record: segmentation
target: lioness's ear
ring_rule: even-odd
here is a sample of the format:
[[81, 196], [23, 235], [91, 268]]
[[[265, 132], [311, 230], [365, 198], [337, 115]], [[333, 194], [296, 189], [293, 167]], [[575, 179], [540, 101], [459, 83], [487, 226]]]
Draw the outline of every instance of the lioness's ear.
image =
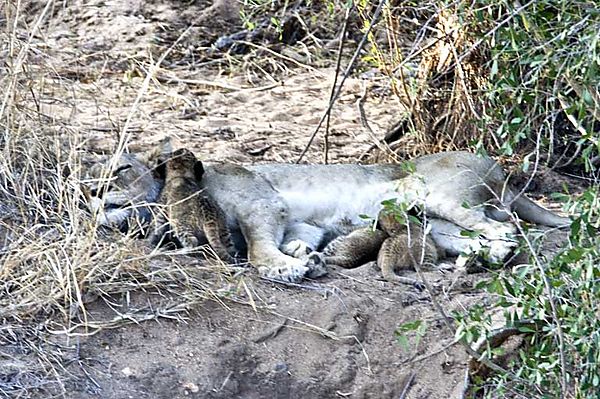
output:
[[201, 180], [204, 173], [204, 168], [202, 162], [198, 160], [194, 164], [194, 172], [196, 180], [199, 181]]
[[136, 158], [147, 166], [151, 169], [156, 168], [167, 159], [167, 155], [171, 153], [172, 150], [172, 146], [170, 137], [166, 137], [166, 138], [157, 143], [155, 147], [147, 151], [137, 154], [136, 153]]

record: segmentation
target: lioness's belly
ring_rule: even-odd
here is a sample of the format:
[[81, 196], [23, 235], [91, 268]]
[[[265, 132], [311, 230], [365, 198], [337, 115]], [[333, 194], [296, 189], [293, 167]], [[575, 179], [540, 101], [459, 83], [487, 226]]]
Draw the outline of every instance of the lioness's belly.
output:
[[380, 209], [382, 201], [398, 197], [398, 194], [395, 189], [396, 184], [392, 182], [370, 184], [330, 184], [319, 187], [313, 185], [299, 190], [285, 190], [278, 192], [288, 206], [290, 222], [304, 222], [330, 230], [336, 230], [348, 226], [360, 226], [369, 222], [363, 216], [375, 217]]
[[368, 220], [361, 216], [375, 217], [381, 208], [381, 201], [397, 198], [399, 202], [413, 201], [418, 197], [422, 197], [422, 181], [415, 175], [409, 175], [399, 165], [277, 165], [256, 165], [249, 168], [263, 177], [269, 182], [288, 206], [290, 223], [304, 222], [333, 231], [342, 231], [350, 227], [355, 227], [367, 224]]

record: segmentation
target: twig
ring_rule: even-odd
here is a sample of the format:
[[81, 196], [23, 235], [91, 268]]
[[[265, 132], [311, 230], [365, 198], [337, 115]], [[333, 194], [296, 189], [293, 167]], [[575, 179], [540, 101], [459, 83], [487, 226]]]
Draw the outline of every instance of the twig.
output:
[[[155, 76], [161, 64], [171, 52], [183, 39], [193, 27], [191, 24], [177, 39], [159, 58], [153, 65], [151, 65], [139, 91], [131, 107], [124, 124], [121, 132], [117, 150], [122, 152], [125, 145], [128, 141], [129, 137], [128, 130], [134, 115], [136, 112], [140, 102], [147, 91], [151, 81]], [[117, 153], [117, 156], [113, 157], [113, 161], [109, 169], [113, 171], [113, 167], [121, 153]]]
[[[553, 322], [558, 336], [559, 350], [559, 356], [561, 364], [561, 398], [565, 398], [567, 390], [567, 371], [566, 358], [564, 350], [564, 336], [551, 286], [541, 261], [530, 240], [523, 229], [517, 216], [509, 209], [514, 200], [508, 203], [503, 200], [504, 194], [508, 181], [505, 184], [500, 197], [496, 194], [494, 190], [481, 179], [481, 184], [487, 188], [494, 196], [497, 201], [504, 207], [504, 211], [509, 215], [513, 224], [515, 224], [518, 232], [523, 238], [534, 259], [535, 265], [539, 270], [543, 280], [544, 290], [550, 304]], [[539, 161], [539, 155], [541, 132], [538, 132], [536, 144], [536, 157], [534, 173], [530, 178], [526, 185], [530, 183], [537, 169], [537, 165]], [[506, 370], [502, 372], [508, 376], [524, 383], [529, 383], [514, 375]], [[481, 358], [481, 362], [495, 371], [499, 372], [499, 370], [493, 368]], [[516, 197], [523, 195], [525, 188], [518, 193]], [[496, 367], [500, 367], [490, 362], [488, 362]], [[469, 352], [472, 357], [473, 355]]]
[[434, 356], [447, 350], [451, 347], [458, 343], [457, 339], [453, 341], [439, 349], [429, 353], [423, 355], [418, 357], [414, 357], [402, 363], [403, 364], [411, 364], [420, 362]]
[[[331, 103], [333, 100], [335, 93], [341, 64], [341, 60], [344, 46], [347, 27], [348, 22], [351, 10], [353, 10], [354, 6], [354, 1], [351, 6], [347, 7], [342, 29], [340, 36], [339, 43], [334, 80], [331, 89], [329, 101]], [[326, 119], [326, 128], [324, 138], [324, 164], [328, 164], [328, 158], [329, 142], [328, 144], [330, 123], [331, 112], [328, 112]]]
[[267, 277], [260, 277], [261, 280], [268, 281], [272, 283], [280, 284], [285, 286], [303, 289], [316, 291], [322, 293], [329, 293], [336, 294], [330, 288], [322, 287], [315, 285], [311, 285], [303, 284], [288, 282], [281, 280], [271, 278]]
[[404, 376], [401, 378], [402, 382], [401, 383], [402, 389], [400, 395], [398, 399], [405, 399], [407, 395], [414, 380], [416, 374], [414, 372], [410, 372], [409, 374]]
[[295, 163], [300, 163], [310, 147], [327, 116], [331, 111], [334, 103], [340, 94], [345, 81], [353, 69], [354, 64], [366, 42], [372, 29], [379, 17], [386, 0], [380, 0], [378, 5], [371, 20], [368, 28], [358, 45], [356, 50], [347, 67], [340, 83], [333, 97], [330, 101], [327, 109], [321, 118], [315, 130], [311, 136], [306, 146]]
[[151, 65], [132, 105], [131, 106], [124, 124], [120, 132], [117, 146], [105, 172], [101, 178], [108, 186], [108, 177], [110, 173], [115, 170], [117, 163], [125, 149], [125, 147], [131, 135], [129, 128], [132, 122], [134, 116], [144, 95], [145, 95], [150, 85], [150, 83], [157, 73], [159, 68], [162, 63], [170, 53], [181, 41], [193, 27], [191, 24], [177, 39], [159, 58], [155, 63]]
[[532, 244], [520, 224], [512, 214], [511, 216], [515, 219], [515, 223], [519, 232], [525, 241], [527, 246], [533, 257], [535, 264], [538, 269], [543, 281], [545, 291], [549, 301], [552, 315], [553, 322], [558, 338], [559, 354], [561, 366], [561, 398], [565, 398], [568, 391], [567, 380], [567, 370], [566, 357], [564, 347], [564, 334], [558, 314], [555, 298], [554, 299], [552, 288], [547, 275], [539, 257]]
[[264, 91], [272, 89], [276, 87], [282, 86], [282, 83], [278, 82], [270, 85], [257, 87], [241, 87], [213, 81], [200, 79], [195, 79], [179, 78], [176, 76], [170, 74], [166, 75], [161, 74], [156, 77], [157, 80], [164, 83], [176, 82], [190, 85], [205, 86], [212, 87], [225, 90], [234, 91], [252, 92], [259, 91]]
[[303, 68], [320, 75], [323, 76], [323, 73], [311, 66], [302, 63], [290, 57], [283, 55], [272, 50], [264, 46], [260, 45], [247, 41], [242, 40], [238, 42], [258, 49], [263, 50], [277, 57], [292, 63]]
[[387, 152], [388, 156], [389, 155], [395, 156], [396, 155], [390, 148], [387, 139], [389, 135], [389, 131], [382, 139], [378, 139], [376, 134], [370, 125], [366, 116], [364, 108], [364, 104], [367, 98], [368, 94], [368, 86], [365, 84], [364, 89], [362, 94], [356, 102], [359, 113], [360, 120], [362, 125], [367, 131], [373, 140], [373, 144], [366, 150], [360, 155], [357, 161], [360, 163], [373, 149], [377, 148], [381, 151]]
[[264, 342], [269, 339], [276, 337], [279, 333], [286, 325], [289, 320], [288, 318], [285, 318], [282, 322], [278, 324], [275, 328], [262, 334], [257, 337], [252, 339], [253, 342], [258, 344]]
[[[416, 271], [424, 286], [428, 293], [433, 305], [436, 310], [442, 317], [444, 324], [453, 337], [456, 332], [450, 323], [450, 318], [435, 296], [434, 291], [428, 280], [423, 273], [421, 267], [424, 257], [425, 245], [423, 245], [421, 256], [421, 262], [417, 262], [410, 250], [409, 253]], [[511, 378], [525, 383], [526, 381], [520, 378], [508, 370], [494, 363], [489, 359], [481, 357], [468, 343], [462, 339], [458, 341], [464, 348], [469, 355], [475, 358], [481, 358], [480, 361], [488, 367], [493, 370], [511, 377]], [[410, 247], [410, 229], [408, 229], [409, 245]], [[427, 223], [425, 219], [423, 223]], [[426, 239], [425, 235], [422, 239]], [[426, 232], [424, 229], [424, 236]]]
[[[12, 71], [13, 75], [8, 86], [4, 88], [5, 92], [4, 98], [0, 108], [0, 119], [2, 117], [10, 99], [11, 93], [13, 93], [13, 88], [17, 81], [17, 71], [21, 70], [27, 54], [31, 47], [31, 43], [47, 13], [50, 7], [54, 2], [51, 0], [47, 0], [46, 4], [36, 21], [31, 31], [27, 41], [18, 54], [15, 62], [12, 66]], [[17, 19], [17, 15], [15, 15], [14, 28], [16, 33]], [[11, 37], [15, 36], [14, 32]]]
[[493, 34], [521, 12], [535, 2], [537, 0], [532, 0], [512, 11], [508, 17], [496, 24], [494, 28], [487, 32], [466, 51], [458, 58], [456, 62], [459, 63], [463, 61], [466, 58], [480, 45], [490, 36]]
[[[495, 349], [502, 345], [506, 340], [515, 335], [526, 334], [528, 333], [522, 330], [523, 327], [540, 327], [536, 321], [532, 320], [523, 320], [521, 321], [516, 321], [514, 326], [500, 328], [491, 332], [488, 336], [485, 337], [476, 345], [475, 350], [480, 354], [487, 346], [491, 349]], [[469, 363], [466, 369], [466, 373], [463, 385], [461, 398], [467, 398], [471, 389], [471, 381], [473, 372], [478, 370], [481, 375], [481, 370], [478, 366], [479, 361], [472, 358]]]

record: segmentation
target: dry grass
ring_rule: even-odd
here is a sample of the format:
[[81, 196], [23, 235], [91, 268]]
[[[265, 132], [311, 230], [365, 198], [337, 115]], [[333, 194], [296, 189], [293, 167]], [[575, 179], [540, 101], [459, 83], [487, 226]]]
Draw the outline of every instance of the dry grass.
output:
[[[65, 346], [54, 338], [94, 334], [105, 329], [156, 318], [181, 318], [190, 308], [207, 299], [220, 301], [224, 298], [248, 303], [239, 269], [229, 268], [215, 260], [214, 254], [204, 253], [206, 261], [185, 255], [182, 251], [156, 252], [136, 237], [98, 228], [86, 207], [81, 185], [83, 149], [88, 146], [84, 134], [65, 119], [47, 112], [51, 104], [69, 99], [69, 79], [56, 70], [53, 58], [44, 52], [44, 42], [39, 40], [39, 27], [48, 16], [53, 2], [48, 1], [30, 25], [22, 17], [27, 5], [18, 9], [16, 4], [8, 3], [2, 16], [8, 22], [0, 35], [0, 86], [3, 90], [0, 100], [0, 128], [2, 132], [0, 147], [0, 319], [0, 396], [26, 397], [41, 389], [56, 394], [64, 394], [67, 382], [86, 374], [86, 362], [79, 356], [75, 340]], [[113, 306], [114, 298], [132, 295], [142, 293], [149, 297], [144, 305], [124, 310]], [[136, 112], [135, 103], [119, 135], [117, 153], [126, 149], [131, 117]], [[89, 303], [102, 303], [114, 312], [90, 318]], [[140, 102], [146, 95], [147, 84], [138, 93]], [[146, 79], [153, 77], [151, 68]], [[73, 367], [80, 369], [74, 374]]]
[[[79, 360], [74, 347], [64, 347], [55, 343], [51, 337], [56, 334], [71, 336], [86, 335], [125, 324], [159, 318], [177, 318], [205, 299], [219, 300], [223, 297], [235, 297], [241, 291], [235, 286], [234, 270], [225, 267], [208, 254], [209, 262], [200, 262], [184, 255], [182, 251], [156, 252], [135, 237], [98, 229], [84, 205], [79, 182], [78, 146], [59, 146], [63, 154], [58, 152], [58, 137], [45, 136], [42, 126], [30, 134], [10, 135], [12, 144], [4, 147], [0, 168], [4, 178], [0, 187], [0, 200], [3, 204], [2, 225], [3, 246], [0, 255], [0, 317], [3, 322], [0, 332], [0, 376], [0, 392], [10, 395], [28, 392], [46, 385], [59, 389], [70, 376], [66, 365]], [[115, 297], [144, 292], [151, 298], [146, 305], [124, 312], [115, 308], [113, 314], [91, 320], [88, 315], [88, 304], [99, 301], [110, 307]], [[13, 103], [15, 115], [20, 115], [17, 103]]]
[[[0, 376], [0, 392], [10, 396], [44, 387], [63, 390], [65, 382], [71, 377], [67, 365], [80, 361], [74, 347], [64, 347], [53, 342], [52, 335], [71, 336], [87, 335], [125, 324], [160, 318], [178, 318], [203, 300], [237, 296], [240, 292], [233, 270], [217, 262], [212, 254], [204, 254], [209, 259], [206, 263], [184, 255], [183, 251], [157, 252], [136, 237], [98, 228], [84, 205], [80, 184], [79, 146], [74, 143], [65, 143], [57, 136], [45, 131], [41, 125], [36, 131], [26, 134], [24, 129], [10, 135], [10, 145], [5, 144], [0, 166], [3, 178], [0, 188], [0, 200], [3, 204], [2, 225], [3, 245], [0, 254], [0, 318], [3, 322], [0, 332]], [[145, 305], [124, 311], [111, 306], [115, 297], [145, 292], [151, 299]], [[88, 304], [103, 301], [115, 313], [89, 319]], [[14, 102], [12, 115], [27, 117], [19, 108], [23, 103]]]
[[[400, 138], [388, 148], [380, 149], [375, 156], [376, 161], [407, 159], [430, 153], [468, 148], [479, 140], [487, 148], [498, 147], [497, 143], [491, 142], [491, 136], [482, 137], [478, 126], [485, 103], [479, 94], [485, 90], [487, 71], [484, 45], [474, 46], [475, 28], [462, 18], [470, 18], [470, 14], [461, 8], [461, 1], [444, 6], [428, 2], [412, 9], [394, 5], [387, 13], [385, 23], [379, 30], [388, 39], [385, 45], [374, 43], [371, 52], [376, 62], [392, 82], [392, 91], [408, 112], [401, 124]], [[410, 45], [396, 42], [399, 31], [410, 29], [411, 25], [416, 33], [409, 34], [414, 38]], [[486, 29], [480, 23], [476, 29]]]

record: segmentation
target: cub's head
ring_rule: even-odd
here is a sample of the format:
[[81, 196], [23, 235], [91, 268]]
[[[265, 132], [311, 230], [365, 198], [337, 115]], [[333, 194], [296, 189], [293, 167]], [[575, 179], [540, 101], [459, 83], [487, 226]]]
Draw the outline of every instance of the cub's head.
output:
[[166, 162], [160, 164], [156, 170], [159, 176], [167, 181], [173, 178], [182, 177], [193, 180], [200, 181], [204, 173], [204, 169], [201, 161], [198, 160], [192, 152], [186, 149], [179, 149], [168, 154]]
[[155, 170], [165, 159], [165, 155], [171, 151], [170, 141], [162, 141], [159, 146], [148, 151], [135, 154], [128, 154], [112, 155], [89, 158], [82, 161], [82, 186], [87, 198], [89, 208], [100, 225], [114, 226], [123, 230], [131, 227], [131, 223], [141, 223], [149, 221], [152, 216], [148, 205], [156, 201], [164, 182], [158, 177]]
[[396, 236], [402, 233], [407, 231], [407, 227], [403, 219], [395, 212], [390, 211], [384, 208], [380, 211], [378, 215], [377, 222], [378, 228], [382, 230], [390, 236]]

